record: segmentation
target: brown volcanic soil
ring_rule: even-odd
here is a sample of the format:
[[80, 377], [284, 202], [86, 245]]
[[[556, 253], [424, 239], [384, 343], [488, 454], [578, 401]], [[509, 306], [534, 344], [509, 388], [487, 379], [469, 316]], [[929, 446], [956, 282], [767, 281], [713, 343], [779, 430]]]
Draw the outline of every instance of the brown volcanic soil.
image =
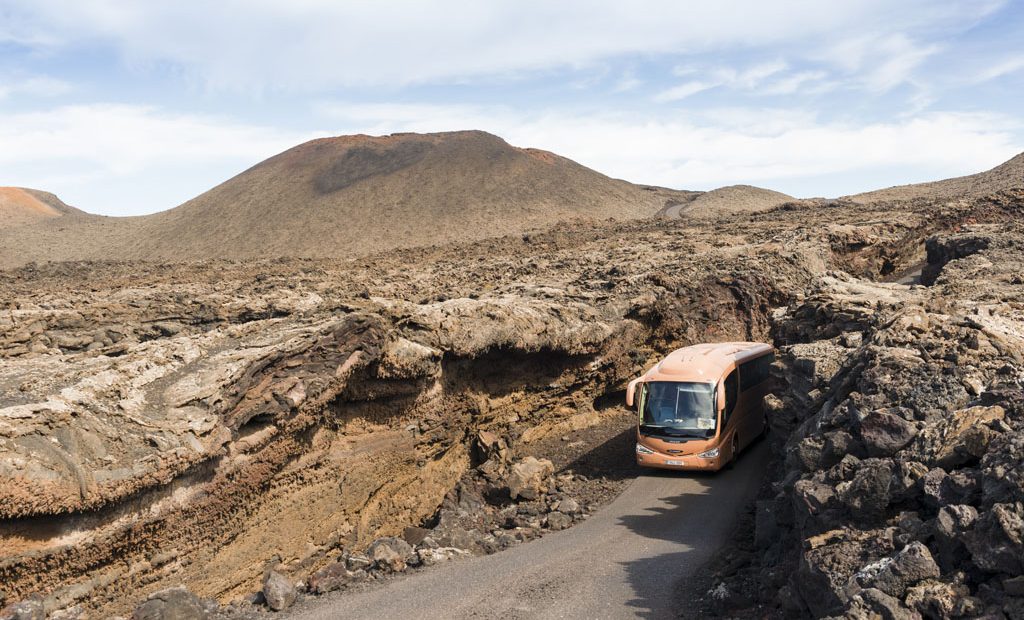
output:
[[[373, 539], [431, 522], [460, 480], [481, 464], [475, 438], [485, 430], [507, 442], [511, 457], [563, 453], [551, 446], [586, 429], [601, 426], [609, 402], [617, 402], [625, 382], [670, 348], [710, 340], [770, 338], [772, 309], [798, 300], [817, 278], [836, 268], [868, 279], [894, 273], [924, 259], [924, 238], [971, 222], [1019, 220], [1019, 193], [976, 202], [806, 205], [791, 203], [764, 213], [738, 214], [714, 223], [658, 220], [561, 224], [543, 232], [339, 260], [214, 261], [186, 264], [135, 262], [47, 264], [0, 272], [0, 421], [0, 582], [9, 601], [39, 592], [52, 610], [77, 604], [107, 614], [125, 610], [150, 592], [181, 582], [202, 595], [228, 602], [255, 591], [265, 566], [278, 562], [292, 578], [301, 579], [334, 560], [342, 547], [362, 551]], [[606, 457], [585, 451], [556, 458], [559, 466], [600, 468]]]
[[659, 215], [669, 218], [717, 218], [727, 214], [765, 211], [796, 199], [784, 193], [748, 185], [734, 185], [720, 188], [696, 196], [692, 201], [678, 205], [667, 206]]
[[997, 191], [1005, 190], [1024, 186], [1024, 152], [990, 170], [971, 175], [932, 182], [899, 186], [867, 192], [846, 197], [850, 200], [861, 203], [879, 201], [923, 199], [934, 200], [943, 200], [961, 197], [981, 197]]
[[557, 155], [543, 151], [516, 148], [497, 137], [477, 130], [437, 134], [397, 134], [383, 137], [351, 136], [314, 140], [272, 157], [175, 209], [134, 219], [90, 216], [72, 226], [46, 221], [5, 236], [0, 230], [0, 267], [22, 265], [30, 261], [98, 259], [166, 260], [235, 259], [287, 257], [352, 257], [386, 250], [492, 237], [535, 229], [566, 220], [634, 219], [652, 216], [670, 200], [684, 200], [694, 193], [639, 186], [610, 178]]
[[32, 189], [13, 187], [0, 187], [0, 231], [14, 227], [68, 215], [73, 216], [85, 215], [80, 211], [65, 204], [52, 194]]

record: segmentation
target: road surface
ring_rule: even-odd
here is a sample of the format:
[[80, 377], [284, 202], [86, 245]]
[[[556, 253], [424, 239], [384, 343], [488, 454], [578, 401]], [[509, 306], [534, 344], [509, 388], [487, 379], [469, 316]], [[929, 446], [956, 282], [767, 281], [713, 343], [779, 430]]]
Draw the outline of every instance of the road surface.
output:
[[425, 569], [361, 591], [342, 592], [304, 603], [290, 616], [297, 620], [324, 620], [340, 618], [508, 618], [671, 618], [692, 616], [676, 602], [685, 582], [725, 543], [744, 504], [755, 495], [767, 463], [767, 442], [759, 441], [744, 453], [734, 469], [711, 475], [668, 472], [644, 474], [629, 485], [620, 496], [579, 525], [489, 556], [475, 557]]

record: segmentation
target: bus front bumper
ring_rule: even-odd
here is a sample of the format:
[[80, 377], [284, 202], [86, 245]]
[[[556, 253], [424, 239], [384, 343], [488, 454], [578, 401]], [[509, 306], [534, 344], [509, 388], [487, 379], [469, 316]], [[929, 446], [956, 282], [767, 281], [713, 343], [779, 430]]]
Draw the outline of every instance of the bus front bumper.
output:
[[692, 471], [719, 471], [725, 463], [721, 456], [710, 458], [702, 458], [696, 455], [674, 456], [658, 454], [648, 454], [636, 453], [637, 465], [644, 467], [673, 470]]

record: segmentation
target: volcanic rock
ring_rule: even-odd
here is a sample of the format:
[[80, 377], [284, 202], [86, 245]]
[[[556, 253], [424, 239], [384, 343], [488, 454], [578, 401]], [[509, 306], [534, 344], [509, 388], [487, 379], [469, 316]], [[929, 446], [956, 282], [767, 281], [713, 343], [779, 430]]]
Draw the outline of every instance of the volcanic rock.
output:
[[146, 601], [137, 608], [132, 616], [133, 620], [205, 620], [209, 618], [209, 614], [201, 600], [185, 588], [181, 587], [176, 587], [156, 592], [150, 595]]
[[30, 597], [29, 599], [8, 605], [0, 610], [0, 620], [46, 620], [43, 600], [39, 597]]
[[357, 572], [362, 572], [364, 577], [365, 573], [361, 568], [356, 571], [349, 570], [345, 562], [333, 562], [318, 570], [309, 577], [308, 584], [310, 591], [319, 594], [324, 594], [341, 588], [358, 579]]
[[294, 584], [286, 577], [276, 571], [268, 571], [264, 579], [262, 592], [269, 608], [275, 611], [281, 611], [290, 607], [295, 601], [297, 596], [297, 592]]
[[897, 414], [884, 411], [874, 411], [861, 420], [859, 429], [861, 438], [866, 448], [868, 455], [878, 457], [891, 456], [911, 442], [917, 433], [917, 429], [913, 424]]
[[414, 558], [414, 551], [411, 545], [402, 539], [391, 537], [377, 539], [367, 550], [367, 555], [374, 561], [375, 565], [387, 571], [398, 572], [405, 570], [410, 561]]
[[572, 523], [572, 517], [562, 512], [555, 511], [547, 514], [545, 521], [547, 528], [554, 530], [560, 530], [568, 528]]
[[548, 479], [554, 472], [554, 467], [550, 460], [527, 457], [512, 465], [506, 479], [506, 483], [509, 489], [512, 499], [521, 498], [529, 500], [535, 499], [549, 489]]

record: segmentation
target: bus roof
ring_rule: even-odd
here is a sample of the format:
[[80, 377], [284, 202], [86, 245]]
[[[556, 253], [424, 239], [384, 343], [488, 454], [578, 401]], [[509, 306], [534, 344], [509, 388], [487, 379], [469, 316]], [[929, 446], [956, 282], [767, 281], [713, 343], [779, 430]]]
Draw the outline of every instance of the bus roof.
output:
[[728, 342], [700, 344], [674, 350], [644, 375], [644, 381], [672, 381], [713, 382], [719, 379], [736, 365], [771, 352], [774, 348], [768, 344], [752, 342]]

